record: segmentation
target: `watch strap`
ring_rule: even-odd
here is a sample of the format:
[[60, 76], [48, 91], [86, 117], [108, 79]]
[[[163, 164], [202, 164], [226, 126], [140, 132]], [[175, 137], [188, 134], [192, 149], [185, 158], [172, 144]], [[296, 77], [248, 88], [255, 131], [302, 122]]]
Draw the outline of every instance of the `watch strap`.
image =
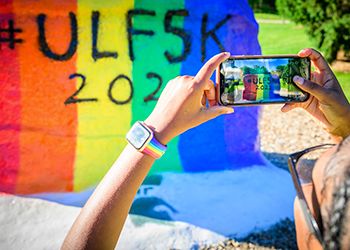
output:
[[162, 144], [153, 136], [151, 140], [141, 152], [151, 156], [152, 157], [156, 159], [159, 159], [165, 152], [167, 148], [168, 147]]

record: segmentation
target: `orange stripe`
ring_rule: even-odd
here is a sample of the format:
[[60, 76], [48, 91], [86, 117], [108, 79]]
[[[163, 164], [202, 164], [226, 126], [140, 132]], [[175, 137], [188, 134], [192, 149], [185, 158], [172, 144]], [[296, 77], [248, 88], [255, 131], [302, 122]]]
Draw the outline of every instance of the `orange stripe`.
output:
[[75, 156], [77, 121], [77, 108], [75, 104], [65, 106], [64, 101], [76, 91], [75, 80], [68, 80], [69, 75], [75, 72], [76, 53], [67, 61], [59, 62], [48, 58], [39, 50], [38, 41], [38, 31], [37, 18], [38, 14], [43, 13], [47, 15], [45, 26], [46, 36], [49, 46], [52, 51], [60, 54], [66, 51], [71, 39], [70, 22], [68, 15], [70, 11], [76, 13], [76, 1], [29, 1], [15, 0], [16, 25], [24, 30], [22, 36], [24, 41], [19, 50], [20, 60], [21, 90], [21, 119], [22, 123], [20, 139], [20, 166], [16, 193], [31, 193], [55, 191], [72, 191], [74, 161]]

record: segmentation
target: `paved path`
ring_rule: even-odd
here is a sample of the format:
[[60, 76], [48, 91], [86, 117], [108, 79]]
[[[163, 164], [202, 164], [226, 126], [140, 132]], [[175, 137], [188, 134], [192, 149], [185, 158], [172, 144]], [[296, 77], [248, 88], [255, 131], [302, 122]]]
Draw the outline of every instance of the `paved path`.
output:
[[259, 128], [261, 144], [261, 149], [265, 156], [278, 167], [288, 169], [288, 154], [313, 146], [325, 143], [332, 143], [331, 137], [322, 127], [320, 123], [315, 121], [307, 112], [301, 109], [295, 109], [287, 113], [284, 113], [280, 111], [281, 104], [277, 104], [273, 105], [267, 105], [263, 106], [262, 113], [259, 123]]

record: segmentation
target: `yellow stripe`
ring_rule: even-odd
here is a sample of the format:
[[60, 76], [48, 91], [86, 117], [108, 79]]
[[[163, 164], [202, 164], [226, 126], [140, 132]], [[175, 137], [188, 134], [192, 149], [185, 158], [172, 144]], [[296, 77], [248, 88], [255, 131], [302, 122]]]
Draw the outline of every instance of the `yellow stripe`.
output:
[[[109, 86], [111, 81], [120, 74], [127, 75], [131, 80], [132, 64], [128, 56], [128, 49], [126, 29], [125, 16], [128, 10], [133, 8], [134, 2], [129, 0], [111, 1], [79, 0], [78, 5], [77, 18], [79, 27], [78, 32], [79, 44], [78, 42], [77, 72], [86, 76], [86, 85], [79, 94], [77, 98], [98, 98], [98, 102], [90, 102], [78, 103], [78, 132], [75, 169], [74, 172], [74, 191], [79, 191], [99, 181], [114, 162], [126, 144], [124, 137], [130, 126], [131, 120], [131, 103], [124, 105], [117, 105], [111, 102], [107, 94]], [[113, 51], [118, 53], [118, 58], [104, 58], [94, 61], [92, 57], [92, 24], [91, 19], [92, 11], [100, 11], [99, 21], [98, 40], [97, 46], [100, 51]], [[113, 93], [116, 98], [120, 100], [126, 99], [130, 92], [129, 86], [125, 80], [121, 80], [115, 84]], [[78, 85], [81, 82], [77, 80]]]
[[147, 147], [154, 152], [158, 154], [162, 154], [164, 152], [154, 146], [150, 144], [147, 146]]

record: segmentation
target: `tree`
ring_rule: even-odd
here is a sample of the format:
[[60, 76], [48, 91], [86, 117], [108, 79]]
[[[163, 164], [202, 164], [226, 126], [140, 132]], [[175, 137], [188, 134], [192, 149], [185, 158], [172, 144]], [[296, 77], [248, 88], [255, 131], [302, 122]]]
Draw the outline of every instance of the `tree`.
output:
[[304, 25], [309, 35], [315, 39], [319, 48], [323, 51], [326, 58], [331, 62], [336, 59], [338, 51], [344, 50], [345, 56], [349, 57], [350, 51], [350, 4], [349, 0], [276, 0], [277, 9], [280, 14], [300, 24]]
[[255, 65], [254, 68], [254, 73], [257, 74], [269, 74], [269, 72], [265, 66], [259, 66]]
[[249, 3], [252, 8], [253, 8], [254, 12], [272, 13], [276, 13], [276, 11], [275, 0], [248, 0]]
[[249, 74], [254, 74], [255, 73], [253, 68], [246, 66], [245, 65], [242, 69], [244, 75]]

